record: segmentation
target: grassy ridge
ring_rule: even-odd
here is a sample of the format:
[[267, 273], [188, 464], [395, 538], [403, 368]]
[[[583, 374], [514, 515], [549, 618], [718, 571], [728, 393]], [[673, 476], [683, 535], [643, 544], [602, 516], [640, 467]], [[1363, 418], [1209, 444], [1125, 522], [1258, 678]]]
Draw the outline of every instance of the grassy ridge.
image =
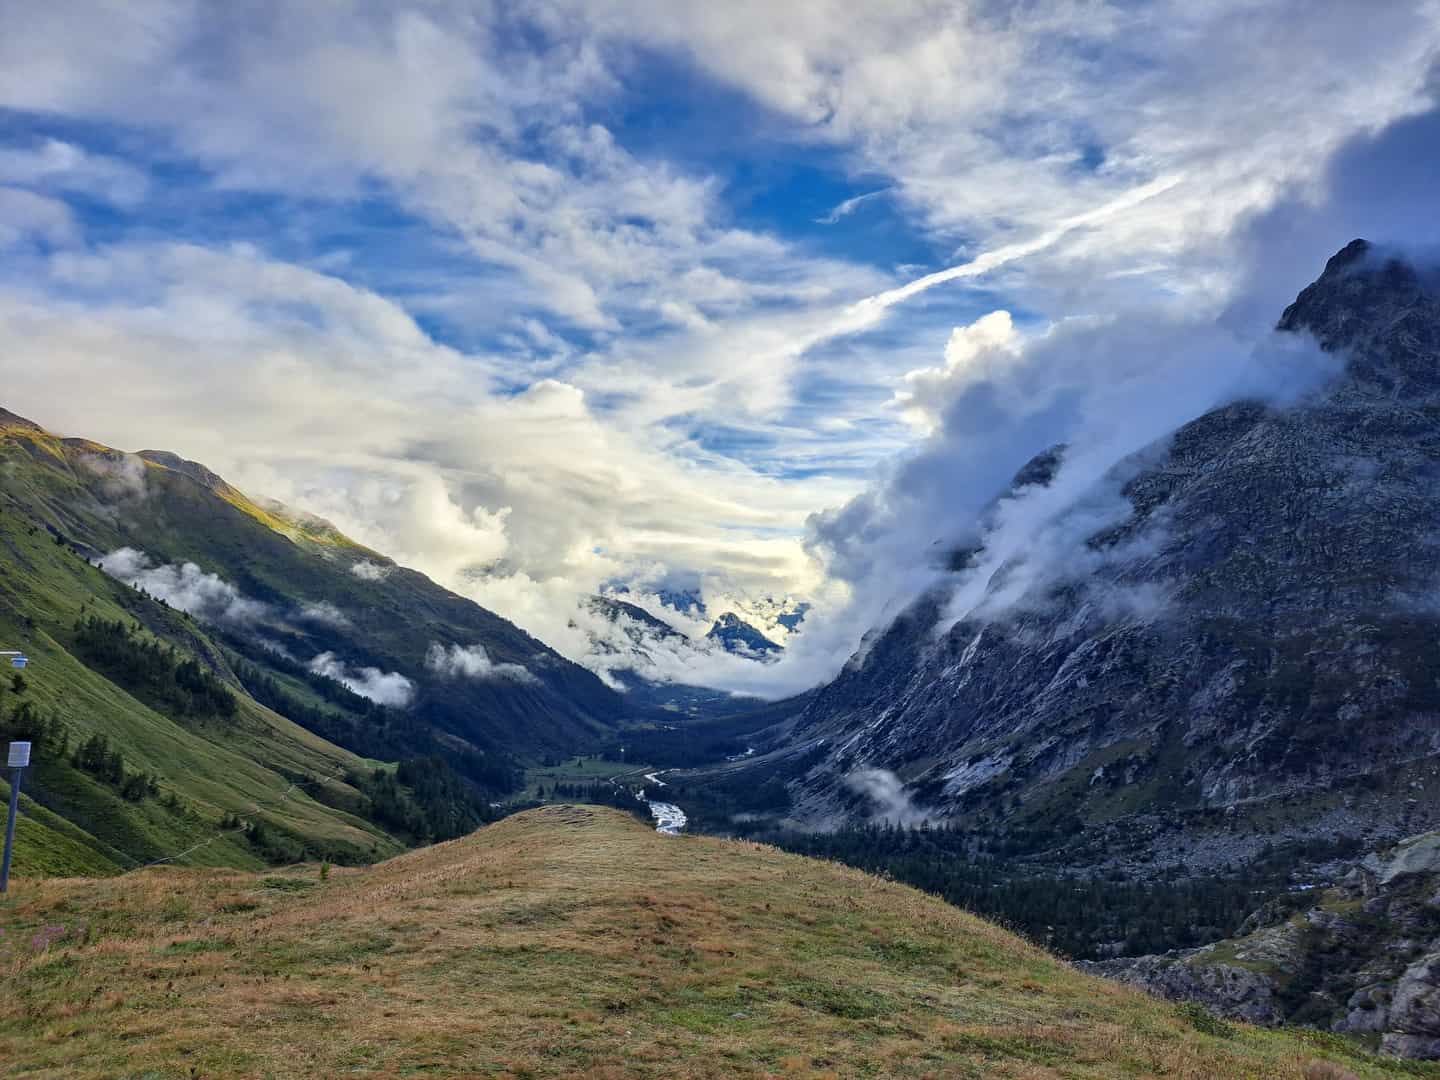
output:
[[622, 813], [594, 807], [551, 807], [513, 817], [467, 837], [363, 869], [297, 869], [270, 876], [232, 871], [155, 869], [117, 880], [23, 882], [0, 906], [0, 962], [8, 962], [12, 993], [0, 1000], [0, 1054], [14, 1070], [38, 1077], [441, 1076], [721, 1078], [846, 1076], [1000, 1078], [1175, 1077], [1211, 1080], [1440, 1076], [1440, 1069], [1374, 1060], [1336, 1040], [1222, 1024], [1076, 972], [1005, 931], [898, 884], [761, 846], [699, 837], [664, 838]]

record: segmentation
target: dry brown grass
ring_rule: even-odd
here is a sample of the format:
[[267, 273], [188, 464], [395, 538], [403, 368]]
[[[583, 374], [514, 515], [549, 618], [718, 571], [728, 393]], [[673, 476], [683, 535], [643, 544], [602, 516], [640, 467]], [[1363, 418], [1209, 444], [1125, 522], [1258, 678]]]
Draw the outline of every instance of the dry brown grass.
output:
[[22, 882], [0, 906], [6, 936], [63, 926], [64, 937], [10, 961], [0, 1013], [0, 1061], [35, 1077], [324, 1077], [340, 1075], [540, 1078], [909, 1077], [1003, 1078], [1166, 1077], [1193, 1080], [1316, 1080], [1312, 1068], [1334, 1058], [1336, 1079], [1390, 1076], [1380, 1062], [1337, 1048], [1320, 1060], [1315, 1044], [1239, 1026], [1230, 1039], [1200, 1032], [1173, 1007], [1073, 971], [1008, 933], [905, 887], [758, 846], [696, 837], [664, 838], [617, 811], [554, 806], [508, 819], [469, 838], [411, 853], [367, 870], [335, 869], [323, 884], [312, 867], [268, 875], [163, 869], [111, 880]]

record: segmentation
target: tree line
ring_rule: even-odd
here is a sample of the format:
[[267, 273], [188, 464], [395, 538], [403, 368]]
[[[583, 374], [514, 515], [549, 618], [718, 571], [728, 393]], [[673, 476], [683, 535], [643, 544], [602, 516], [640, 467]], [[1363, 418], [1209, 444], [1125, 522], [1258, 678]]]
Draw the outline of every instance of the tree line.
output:
[[367, 797], [371, 819], [416, 844], [440, 842], [468, 834], [499, 816], [474, 786], [468, 783], [440, 756], [425, 756], [402, 760], [393, 771], [379, 768], [347, 773], [347, 780]]
[[805, 834], [777, 831], [752, 837], [800, 854], [832, 860], [909, 884], [1004, 925], [1064, 956], [1080, 960], [1150, 953], [1200, 946], [1233, 935], [1247, 917], [1271, 897], [1285, 894], [1292, 868], [1306, 859], [1334, 857], [1355, 849], [1354, 840], [1271, 849], [1259, 860], [1230, 872], [1173, 880], [1134, 880], [1117, 875], [1070, 876], [1016, 863], [986, 852], [986, 839], [968, 830], [927, 826], [905, 827], [883, 824], [842, 829], [828, 834]]
[[75, 652], [90, 666], [157, 711], [181, 719], [228, 721], [234, 719], [238, 707], [235, 697], [222, 681], [195, 659], [181, 654], [172, 646], [146, 636], [119, 620], [104, 620], [92, 615], [76, 622], [74, 629]]
[[[103, 734], [95, 733], [72, 748], [70, 732], [53, 709], [41, 712], [31, 700], [23, 699], [8, 708], [0, 705], [0, 741], [29, 741], [32, 745], [32, 768], [52, 769], [65, 763], [112, 787], [125, 799], [132, 802], [161, 797], [158, 777], [151, 773], [130, 769], [122, 754]], [[17, 676], [11, 683], [12, 694], [24, 694], [27, 685]], [[162, 800], [167, 806], [175, 803], [174, 793], [166, 793]]]
[[[503, 754], [443, 744], [429, 725], [404, 710], [386, 707], [363, 697], [337, 681], [309, 670], [306, 666], [276, 652], [265, 657], [266, 666], [300, 682], [333, 708], [308, 702], [284, 686], [273, 674], [240, 655], [232, 657], [232, 667], [245, 691], [258, 702], [333, 743], [367, 758], [398, 761], [410, 758], [445, 759], [450, 770], [461, 775], [487, 794], [504, 794], [520, 786], [524, 772]], [[244, 642], [228, 635], [226, 643], [238, 649]]]

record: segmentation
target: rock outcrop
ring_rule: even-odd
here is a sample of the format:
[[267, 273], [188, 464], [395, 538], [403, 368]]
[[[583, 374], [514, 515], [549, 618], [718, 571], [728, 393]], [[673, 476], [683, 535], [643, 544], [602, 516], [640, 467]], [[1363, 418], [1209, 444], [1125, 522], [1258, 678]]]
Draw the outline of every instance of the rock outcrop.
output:
[[1243, 936], [1180, 953], [1115, 959], [1079, 965], [1087, 970], [1142, 987], [1169, 999], [1195, 1001], [1221, 1016], [1258, 1023], [1301, 1023], [1378, 1039], [1382, 1050], [1399, 1057], [1440, 1059], [1440, 832], [1413, 837], [1392, 849], [1365, 857], [1332, 888], [1295, 894], [1269, 904], [1249, 919]]

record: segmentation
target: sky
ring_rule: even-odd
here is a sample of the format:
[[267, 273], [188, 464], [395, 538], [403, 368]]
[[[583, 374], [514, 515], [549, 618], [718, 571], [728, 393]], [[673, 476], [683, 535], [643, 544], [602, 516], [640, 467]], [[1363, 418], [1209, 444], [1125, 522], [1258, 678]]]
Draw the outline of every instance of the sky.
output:
[[[1301, 362], [1267, 339], [1282, 306], [1352, 236], [1408, 241], [1437, 226], [1439, 6], [1430, 0], [1020, 0], [588, 1], [394, 3], [0, 2], [0, 403], [53, 429], [127, 449], [164, 448], [205, 463], [241, 488], [326, 517], [350, 535], [496, 610], [572, 657], [596, 664], [584, 596], [612, 590], [698, 633], [658, 601], [662, 589], [699, 589], [711, 615], [741, 610], [788, 647], [771, 665], [697, 649], [659, 659], [654, 674], [772, 697], [833, 675], [870, 629], [936, 579], [936, 552], [980, 529], [987, 504], [1027, 458], [1060, 440], [1082, 446], [1065, 491], [1089, 485], [1119, 458], [1236, 393], [1279, 390]], [[814, 606], [793, 636], [772, 617], [802, 599]]]

